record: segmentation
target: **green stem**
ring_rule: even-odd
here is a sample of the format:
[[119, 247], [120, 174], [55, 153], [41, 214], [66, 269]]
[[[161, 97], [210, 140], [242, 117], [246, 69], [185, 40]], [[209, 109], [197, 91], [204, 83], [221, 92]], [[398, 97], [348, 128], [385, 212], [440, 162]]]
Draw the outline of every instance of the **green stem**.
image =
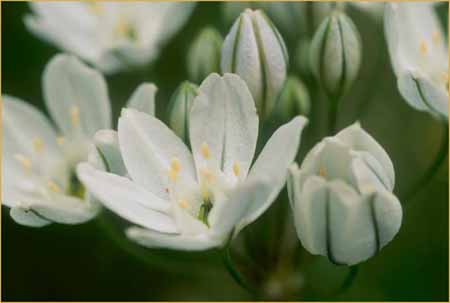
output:
[[328, 122], [328, 135], [332, 135], [335, 133], [337, 124], [337, 116], [339, 100], [337, 99], [330, 99], [329, 102]]
[[355, 266], [350, 266], [349, 271], [344, 281], [340, 287], [335, 293], [334, 296], [337, 296], [347, 291], [353, 284], [353, 283], [355, 280], [358, 273], [358, 265], [353, 265]]
[[441, 144], [438, 152], [433, 162], [422, 177], [413, 185], [410, 189], [401, 199], [401, 201], [404, 201], [403, 205], [408, 205], [412, 203], [407, 201], [413, 201], [419, 191], [428, 185], [433, 178], [436, 173], [438, 172], [440, 167], [447, 157], [448, 153], [449, 133], [448, 125], [445, 121], [441, 124], [443, 125]]
[[230, 248], [231, 238], [222, 250], [222, 258], [225, 266], [228, 271], [234, 280], [243, 288], [249, 292], [249, 293], [254, 294], [256, 293], [254, 289], [250, 286], [248, 284], [245, 280], [244, 278], [237, 268], [232, 258]]

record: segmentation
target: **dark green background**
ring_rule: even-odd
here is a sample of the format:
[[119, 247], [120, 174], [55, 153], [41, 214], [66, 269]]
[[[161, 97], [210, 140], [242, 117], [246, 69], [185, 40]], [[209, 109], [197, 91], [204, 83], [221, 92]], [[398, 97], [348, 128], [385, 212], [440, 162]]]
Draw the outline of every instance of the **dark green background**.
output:
[[[140, 258], [120, 247], [102, 227], [97, 219], [89, 223], [77, 226], [52, 225], [39, 230], [16, 225], [9, 217], [7, 208], [2, 208], [2, 301], [61, 300], [254, 300], [231, 279], [221, 263], [220, 255], [215, 251], [203, 253], [182, 253], [139, 249]], [[404, 221], [398, 236], [377, 256], [360, 265], [360, 272], [348, 291], [336, 297], [326, 297], [343, 281], [346, 269], [333, 266], [320, 257], [311, 257], [302, 250], [300, 265], [295, 269], [301, 271], [306, 284], [295, 296], [260, 297], [264, 299], [353, 300], [431, 300], [448, 301], [448, 164], [446, 160], [438, 173], [404, 210]], [[350, 8], [349, 13], [360, 30], [363, 40], [363, 63], [361, 72], [352, 90], [342, 102], [338, 123], [341, 128], [359, 119], [364, 127], [382, 144], [391, 157], [395, 167], [397, 182], [395, 192], [400, 195], [409, 189], [433, 160], [441, 141], [441, 126], [427, 114], [415, 111], [402, 100], [397, 91], [394, 77], [387, 60], [381, 25], [365, 15]], [[31, 35], [24, 27], [22, 18], [29, 10], [26, 3], [6, 3], [2, 2], [2, 92], [19, 97], [37, 106], [44, 111], [41, 87], [41, 74], [46, 63], [57, 52], [55, 48]], [[144, 72], [119, 74], [106, 78], [116, 118], [128, 96], [142, 80], [153, 81], [160, 89], [157, 99], [158, 115], [162, 118], [171, 93], [181, 81], [186, 79], [185, 56], [189, 43], [204, 25], [214, 25], [225, 35], [229, 26], [224, 24], [219, 3], [200, 3], [185, 28], [177, 34], [163, 50], [159, 59]], [[268, 273], [273, 269], [265, 250], [278, 246], [278, 235], [267, 223], [282, 212], [287, 204], [284, 195], [257, 224], [247, 229], [256, 245], [252, 255]], [[324, 97], [317, 97], [311, 101], [316, 114], [303, 140], [301, 155], [325, 133]], [[447, 4], [441, 4], [439, 10], [446, 27]], [[116, 220], [112, 214], [103, 213], [102, 218], [111, 222]], [[366, 107], [363, 116], [356, 115], [361, 106]], [[296, 237], [290, 237], [291, 244], [300, 245]], [[296, 61], [295, 54], [291, 52], [291, 62]], [[122, 237], [118, 230], [113, 236]], [[284, 215], [277, 220], [289, 218]]]

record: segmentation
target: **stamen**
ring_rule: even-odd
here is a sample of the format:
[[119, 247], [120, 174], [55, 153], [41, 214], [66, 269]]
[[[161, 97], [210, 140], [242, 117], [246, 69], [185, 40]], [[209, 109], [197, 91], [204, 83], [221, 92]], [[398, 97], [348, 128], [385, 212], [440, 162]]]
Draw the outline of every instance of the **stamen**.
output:
[[428, 47], [425, 41], [423, 40], [421, 40], [420, 43], [419, 48], [422, 55], [426, 55], [428, 52]]
[[441, 36], [439, 32], [435, 30], [434, 32], [433, 30], [432, 37], [433, 44], [437, 45], [438, 44], [441, 42]]
[[130, 23], [124, 16], [120, 16], [118, 20], [114, 29], [114, 33], [116, 37], [121, 38], [121, 37], [125, 37], [132, 40], [136, 40], [137, 38], [137, 34], [134, 27]]
[[236, 162], [234, 162], [233, 167], [233, 171], [235, 176], [238, 177], [240, 172], [240, 167], [238, 163]]
[[178, 203], [181, 208], [186, 209], [189, 207], [189, 203], [184, 199], [180, 199]]
[[326, 177], [326, 173], [325, 169], [321, 166], [319, 170], [319, 175], [324, 178]]
[[210, 160], [210, 153], [208, 144], [204, 143], [202, 143], [202, 145], [200, 147], [200, 151], [203, 157], [208, 160], [209, 158]]
[[37, 137], [32, 140], [33, 148], [34, 149], [36, 153], [41, 153], [43, 149], [44, 145], [43, 140], [41, 138]]
[[174, 182], [176, 181], [178, 174], [179, 173], [181, 169], [181, 165], [179, 160], [177, 158], [173, 158], [170, 163], [170, 165], [169, 172], [168, 172], [170, 180]]
[[23, 155], [19, 154], [15, 154], [17, 155], [14, 155], [14, 158], [21, 164], [23, 168], [26, 172], [30, 172], [31, 170], [31, 163], [30, 159], [29, 159]]
[[57, 144], [61, 146], [64, 145], [65, 141], [65, 138], [62, 136], [58, 136], [56, 139]]
[[207, 183], [212, 183], [214, 180], [214, 176], [209, 170], [204, 168], [200, 170], [200, 174], [201, 174], [204, 180], [206, 180]]
[[54, 182], [50, 180], [49, 182], [48, 180], [47, 186], [49, 190], [55, 193], [59, 193], [61, 192], [61, 188]]
[[74, 127], [78, 126], [79, 122], [79, 108], [76, 106], [72, 106], [70, 110], [70, 117], [72, 126]]
[[210, 197], [209, 192], [205, 186], [202, 186], [201, 192], [203, 200], [203, 201], [207, 201], [211, 200], [208, 198]]

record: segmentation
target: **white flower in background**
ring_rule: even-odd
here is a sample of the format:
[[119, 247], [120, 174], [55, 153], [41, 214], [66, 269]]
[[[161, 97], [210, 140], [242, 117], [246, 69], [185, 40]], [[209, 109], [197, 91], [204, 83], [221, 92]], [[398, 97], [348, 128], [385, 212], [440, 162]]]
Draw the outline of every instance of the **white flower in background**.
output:
[[240, 76], [246, 83], [255, 101], [259, 116], [264, 119], [268, 117], [274, 108], [279, 94], [285, 82], [288, 64], [288, 56], [285, 44], [279, 32], [265, 14], [260, 10], [253, 11], [248, 9], [241, 14], [232, 27], [225, 39], [222, 50], [221, 61], [221, 68], [223, 73], [234, 73]]
[[435, 116], [448, 120], [448, 46], [433, 5], [429, 3], [413, 2], [409, 3], [386, 3], [385, 18], [385, 32], [392, 65], [397, 78], [399, 91], [405, 100], [415, 109], [429, 112]]
[[294, 164], [290, 169], [290, 174], [288, 178], [288, 191], [295, 222], [297, 233], [303, 245], [310, 253], [326, 256], [334, 263], [351, 265], [364, 261], [379, 252], [398, 233], [402, 219], [402, 208], [398, 200], [392, 193], [395, 177], [392, 163], [388, 155], [378, 143], [356, 123], [343, 130], [335, 136], [325, 138], [310, 151], [303, 162], [300, 169]]
[[[289, 165], [294, 161], [300, 141], [301, 132], [306, 122], [305, 118], [297, 117], [277, 130], [269, 140], [254, 164], [252, 165], [258, 133], [258, 120], [253, 99], [245, 83], [236, 75], [226, 74], [222, 77], [212, 73], [199, 87], [199, 94], [194, 101], [190, 115], [189, 129], [191, 152], [178, 136], [157, 118], [129, 109], [124, 109], [119, 120], [117, 145], [110, 139], [109, 151], [116, 154], [120, 150], [127, 173], [124, 177], [97, 169], [88, 163], [81, 163], [77, 169], [80, 178], [90, 192], [108, 208], [137, 226], [129, 228], [127, 232], [128, 237], [144, 246], [188, 250], [203, 250], [224, 245], [233, 230], [236, 235], [243, 227], [257, 219], [272, 203], [284, 185]], [[107, 154], [104, 158], [114, 160]], [[101, 153], [108, 153], [106, 148]]]
[[25, 23], [30, 31], [67, 52], [73, 53], [107, 73], [112, 73], [130, 67], [143, 65], [155, 59], [163, 46], [185, 23], [193, 10], [195, 3], [183, 3], [169, 2], [163, 3], [153, 2], [114, 2], [88, 1], [72, 2], [54, 1], [52, 2], [32, 2], [30, 5], [34, 14], [25, 16]]
[[[14, 97], [3, 95], [2, 184], [2, 204], [10, 208], [11, 217], [18, 223], [29, 226], [40, 227], [54, 222], [66, 224], [82, 223], [94, 217], [100, 208], [76, 177], [75, 168], [78, 162], [86, 160], [92, 137], [100, 128], [111, 128], [111, 113], [106, 84], [100, 73], [84, 65], [75, 57], [64, 55], [57, 55], [48, 63], [43, 76], [43, 87], [46, 106], [58, 129], [57, 131], [47, 118], [32, 106]], [[156, 90], [151, 84], [143, 84], [130, 99], [130, 105], [134, 107], [143, 107], [152, 109], [153, 97], [150, 93]]]

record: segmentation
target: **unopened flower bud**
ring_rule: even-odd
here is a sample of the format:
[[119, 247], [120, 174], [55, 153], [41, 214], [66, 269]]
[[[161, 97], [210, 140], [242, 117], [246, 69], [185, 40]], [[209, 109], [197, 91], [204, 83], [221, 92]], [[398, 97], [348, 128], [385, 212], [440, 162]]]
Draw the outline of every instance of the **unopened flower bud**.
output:
[[187, 57], [187, 67], [190, 79], [198, 83], [202, 82], [209, 74], [220, 71], [220, 58], [223, 39], [218, 31], [210, 27], [201, 31], [192, 44], [189, 49]]
[[325, 138], [312, 149], [306, 156], [300, 168], [295, 165], [291, 167], [288, 179], [288, 191], [297, 232], [302, 244], [310, 253], [326, 256], [334, 263], [339, 264], [353, 265], [366, 260], [378, 253], [381, 249], [391, 241], [398, 232], [402, 221], [402, 208], [400, 203], [392, 192], [394, 187], [395, 177], [392, 162], [384, 149], [356, 123], [339, 132], [336, 136]]
[[286, 81], [285, 85], [281, 93], [277, 106], [277, 114], [284, 122], [298, 115], [308, 116], [310, 109], [310, 98], [309, 93], [306, 87], [301, 80], [293, 76], [289, 76]]
[[198, 93], [198, 86], [192, 83], [185, 81], [179, 86], [173, 94], [170, 101], [169, 108], [169, 125], [174, 132], [186, 143], [189, 144], [189, 115], [192, 104], [194, 99]]
[[336, 9], [330, 16], [323, 21], [314, 36], [310, 51], [310, 55], [313, 72], [318, 79], [329, 98], [337, 100], [349, 89], [356, 77], [359, 70], [361, 58], [361, 39], [358, 31], [351, 19], [344, 14], [341, 10]]
[[288, 62], [288, 57], [284, 41], [276, 28], [266, 15], [260, 10], [254, 10], [247, 9], [241, 14], [232, 27], [225, 39], [222, 50], [221, 63], [221, 68], [223, 73], [234, 73], [238, 75], [246, 82], [253, 97], [260, 117], [265, 118], [271, 113], [274, 108], [277, 99], [286, 79], [286, 73]]

